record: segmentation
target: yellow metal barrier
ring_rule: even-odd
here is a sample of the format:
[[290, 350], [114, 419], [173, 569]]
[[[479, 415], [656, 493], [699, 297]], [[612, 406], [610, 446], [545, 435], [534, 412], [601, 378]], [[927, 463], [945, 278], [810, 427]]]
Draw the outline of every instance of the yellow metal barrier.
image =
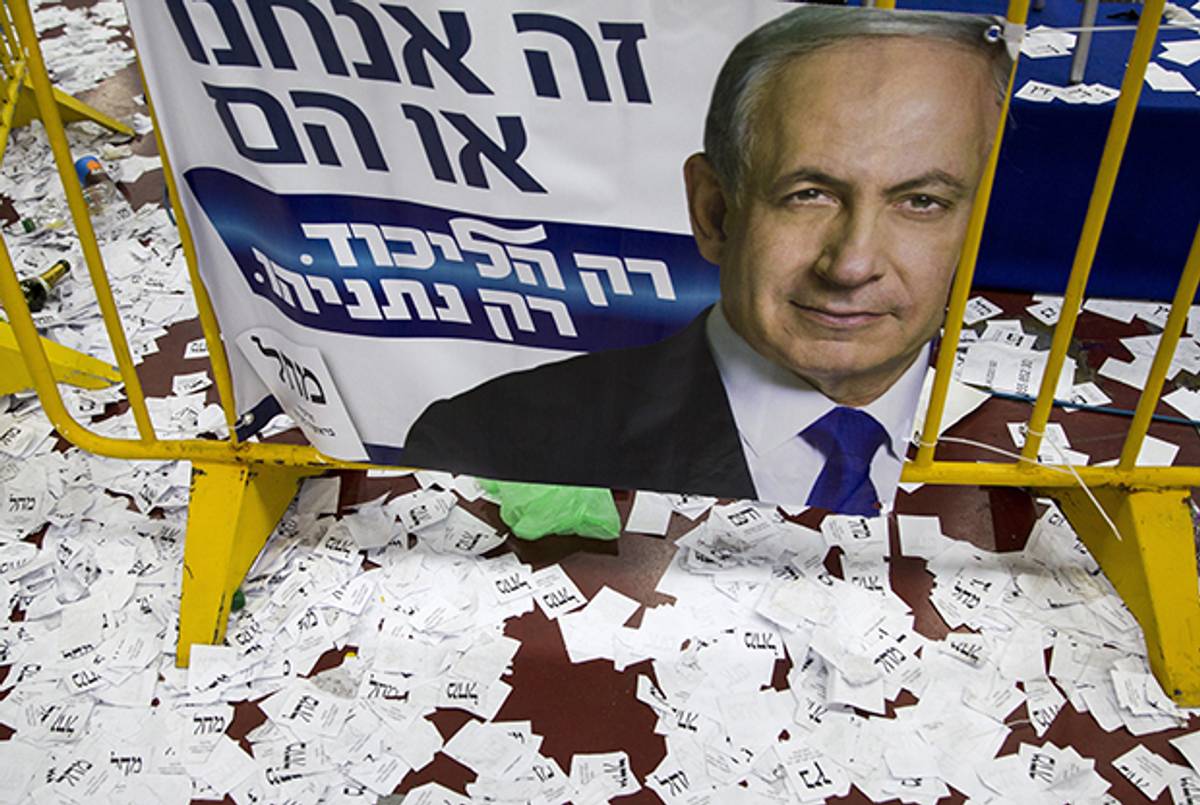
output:
[[[234, 433], [237, 408], [223, 342], [207, 292], [196, 269], [196, 254], [163, 141], [159, 146], [221, 403], [231, 435], [227, 440], [159, 440], [155, 434], [74, 172], [62, 122], [83, 116], [123, 130], [52, 87], [45, 70], [26, 0], [0, 0], [0, 65], [8, 82], [0, 128], [2, 136], [34, 115], [44, 122], [117, 360], [117, 373], [104, 365], [66, 363], [53, 345], [40, 339], [24, 302], [5, 243], [0, 240], [0, 299], [12, 320], [10, 341], [0, 332], [0, 359], [15, 343], [25, 364], [21, 382], [33, 386], [58, 433], [84, 450], [120, 458], [192, 461], [193, 473], [185, 551], [177, 662], [186, 666], [191, 644], [222, 640], [232, 595], [303, 478], [332, 468], [357, 469], [366, 465], [328, 460], [310, 447], [238, 442]], [[936, 460], [937, 441], [994, 180], [1016, 67], [1010, 75], [1005, 107], [977, 196], [951, 294], [934, 384], [915, 460], [904, 466], [903, 481], [947, 484], [1020, 486], [1048, 490], [1061, 506], [1143, 628], [1153, 670], [1166, 691], [1182, 705], [1200, 705], [1200, 604], [1188, 494], [1200, 481], [1200, 467], [1138, 467], [1135, 462], [1200, 278], [1200, 229], [1188, 259], [1154, 363], [1116, 467], [1078, 467], [1075, 473], [1038, 463], [1038, 449], [1074, 328], [1164, 5], [1163, 0], [1146, 0], [1099, 168], [1038, 397], [1030, 417], [1022, 461], [1007, 463]], [[98, 382], [98, 377], [123, 381], [138, 429], [137, 440], [102, 437], [72, 419], [64, 405], [55, 382]], [[1011, 0], [1006, 17], [1015, 26], [1024, 26], [1030, 0]], [[1077, 487], [1077, 477], [1093, 490], [1095, 502]], [[1120, 532], [1115, 535], [1097, 507], [1101, 507]], [[876, 0], [877, 7], [894, 8], [895, 0]]]
[[[1164, 8], [1164, 0], [1145, 0], [1091, 196], [1038, 395], [1028, 423], [1021, 463], [984, 465], [965, 462], [938, 462], [934, 454], [976, 259], [999, 145], [999, 136], [976, 205], [951, 297], [935, 380], [917, 459], [904, 470], [903, 479], [910, 482], [995, 484], [1046, 488], [1054, 497], [1142, 627], [1152, 668], [1163, 689], [1177, 702], [1193, 706], [1200, 704], [1200, 605], [1193, 525], [1187, 500], [1192, 486], [1200, 485], [1200, 467], [1137, 468], [1136, 461], [1200, 278], [1200, 229], [1187, 260], [1153, 364], [1116, 468], [1079, 468], [1078, 474], [1093, 491], [1093, 498], [1077, 487], [1074, 476], [1041, 466], [1036, 459], [1077, 319]], [[1023, 24], [1028, 3], [1011, 3], [1008, 18]], [[1114, 522], [1120, 534], [1114, 534], [1109, 522]]]

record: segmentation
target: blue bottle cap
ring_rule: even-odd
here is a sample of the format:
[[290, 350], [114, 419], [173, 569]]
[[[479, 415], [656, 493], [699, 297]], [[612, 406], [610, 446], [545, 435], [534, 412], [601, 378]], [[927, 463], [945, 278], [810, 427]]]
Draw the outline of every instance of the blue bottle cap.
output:
[[95, 173], [104, 173], [104, 168], [98, 157], [91, 155], [87, 155], [76, 160], [74, 164], [77, 173], [77, 177], [81, 184], [86, 184], [88, 177]]

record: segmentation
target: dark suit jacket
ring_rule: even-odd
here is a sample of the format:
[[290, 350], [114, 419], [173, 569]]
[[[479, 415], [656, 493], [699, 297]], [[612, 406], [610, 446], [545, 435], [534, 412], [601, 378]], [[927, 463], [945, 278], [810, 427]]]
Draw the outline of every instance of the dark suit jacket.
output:
[[706, 310], [684, 329], [659, 343], [637, 348], [602, 351], [498, 377], [453, 398], [434, 403], [422, 413], [409, 432], [404, 449], [405, 464], [444, 469], [487, 478], [692, 493], [741, 498], [756, 497], [725, 390], [705, 335]]

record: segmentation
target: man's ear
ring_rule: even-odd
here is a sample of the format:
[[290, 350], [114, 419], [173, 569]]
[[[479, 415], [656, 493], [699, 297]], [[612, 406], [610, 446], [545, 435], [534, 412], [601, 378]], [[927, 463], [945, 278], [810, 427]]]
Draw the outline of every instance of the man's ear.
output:
[[709, 159], [703, 152], [692, 154], [684, 163], [684, 174], [690, 222], [700, 254], [709, 262], [719, 266], [726, 239], [726, 218], [729, 208], [725, 194]]

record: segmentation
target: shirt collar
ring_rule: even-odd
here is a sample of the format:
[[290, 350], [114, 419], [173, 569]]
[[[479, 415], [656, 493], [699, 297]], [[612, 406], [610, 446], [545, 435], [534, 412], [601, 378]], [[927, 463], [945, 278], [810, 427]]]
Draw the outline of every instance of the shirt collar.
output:
[[[718, 302], [709, 312], [706, 323], [706, 335], [725, 388], [739, 433], [757, 455], [763, 455], [794, 437], [837, 405], [798, 376], [761, 355], [731, 328]], [[930, 347], [926, 345], [921, 354], [895, 384], [877, 399], [860, 409], [872, 416], [883, 425], [890, 438], [890, 450], [894, 457], [902, 458], [906, 453], [916, 409], [927, 367]]]

